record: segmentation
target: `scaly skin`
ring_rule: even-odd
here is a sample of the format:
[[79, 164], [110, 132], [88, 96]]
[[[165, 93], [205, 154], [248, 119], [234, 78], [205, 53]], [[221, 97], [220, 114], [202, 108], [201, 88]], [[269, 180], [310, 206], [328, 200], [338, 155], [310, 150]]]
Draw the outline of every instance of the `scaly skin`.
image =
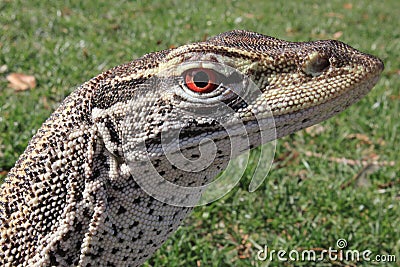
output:
[[[153, 254], [177, 228], [192, 208], [167, 204], [148, 195], [137, 183], [136, 176], [152, 178], [140, 164], [144, 152], [149, 152], [150, 160], [156, 171], [167, 180], [183, 186], [199, 186], [211, 180], [225, 167], [230, 158], [229, 136], [213, 121], [186, 114], [180, 117], [177, 109], [207, 107], [215, 100], [220, 99], [236, 113], [222, 116], [229, 125], [243, 123], [248, 131], [250, 143], [248, 149], [320, 122], [340, 112], [363, 97], [376, 84], [384, 65], [378, 58], [360, 52], [338, 41], [288, 42], [245, 31], [233, 31], [221, 34], [207, 41], [149, 54], [130, 63], [118, 66], [101, 74], [85, 83], [72, 93], [41, 127], [13, 168], [1, 188], [0, 201], [0, 227], [1, 231], [0, 266], [47, 266], [51, 265], [72, 266], [138, 266]], [[261, 92], [245, 103], [238, 100], [236, 94], [228, 94], [221, 98], [222, 91], [213, 98], [205, 93], [188, 93], [185, 79], [189, 63], [198, 60], [226, 65], [236, 69], [255, 83]], [[177, 127], [183, 129], [186, 137], [182, 152], [189, 157], [195, 157], [200, 140], [207, 137], [213, 139], [218, 149], [217, 156], [210, 166], [199, 172], [181, 170], [168, 161], [162, 151], [160, 134], [170, 132]], [[146, 84], [157, 75], [166, 78], [173, 78], [177, 81], [164, 90]], [[272, 114], [275, 120], [276, 134], [261, 140], [259, 136], [260, 128], [269, 128]], [[183, 65], [169, 77], [164, 75], [165, 69]], [[222, 90], [227, 92], [242, 81], [235, 81], [231, 87], [227, 79]], [[146, 142], [145, 151], [139, 144]]]

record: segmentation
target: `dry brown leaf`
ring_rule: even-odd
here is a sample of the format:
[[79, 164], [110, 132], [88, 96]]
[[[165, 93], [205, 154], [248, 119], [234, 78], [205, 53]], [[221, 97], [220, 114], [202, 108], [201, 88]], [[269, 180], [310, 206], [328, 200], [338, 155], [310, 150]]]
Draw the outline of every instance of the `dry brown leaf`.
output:
[[48, 110], [52, 109], [51, 108], [47, 100], [47, 97], [46, 96], [42, 96], [41, 99], [42, 104], [44, 108], [44, 109]]
[[356, 139], [362, 142], [370, 145], [373, 144], [367, 135], [358, 133], [356, 134], [350, 134], [345, 138], [348, 139]]
[[304, 154], [309, 157], [312, 157], [323, 158], [331, 162], [334, 162], [351, 166], [362, 166], [364, 167], [373, 164], [373, 165], [377, 165], [378, 167], [389, 166], [395, 166], [395, 161], [376, 161], [379, 159], [379, 155], [373, 154], [370, 155], [368, 160], [358, 160], [343, 158], [331, 157], [327, 157], [323, 155], [325, 154], [315, 152], [307, 151], [305, 151]]
[[252, 13], [246, 13], [245, 12], [244, 17], [251, 19], [255, 17], [256, 16]]
[[8, 86], [16, 90], [17, 91], [22, 91], [30, 89], [35, 88], [36, 84], [36, 80], [34, 76], [20, 73], [12, 73], [8, 75], [7, 74], [7, 79], [9, 82]]
[[320, 124], [315, 124], [317, 125], [314, 125], [305, 129], [306, 133], [307, 133], [311, 136], [314, 137], [321, 134], [322, 133], [326, 130], [325, 127]]
[[330, 17], [334, 17], [339, 19], [343, 19], [344, 17], [344, 15], [339, 13], [331, 12], [329, 12], [325, 14], [325, 16]]
[[343, 32], [341, 31], [339, 31], [335, 33], [334, 32], [333, 37], [335, 39], [339, 39], [343, 34]]
[[353, 7], [354, 6], [350, 3], [345, 3], [343, 6], [344, 10], [345, 9], [351, 10]]
[[72, 10], [67, 7], [64, 7], [61, 11], [61, 16], [66, 17], [67, 17], [73, 14]]

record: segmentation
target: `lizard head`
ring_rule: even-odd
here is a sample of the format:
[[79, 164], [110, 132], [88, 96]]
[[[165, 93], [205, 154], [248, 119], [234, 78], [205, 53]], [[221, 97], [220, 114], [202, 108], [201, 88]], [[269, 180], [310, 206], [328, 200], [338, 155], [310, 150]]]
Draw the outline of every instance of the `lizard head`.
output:
[[[363, 97], [376, 84], [384, 65], [378, 58], [362, 53], [340, 41], [289, 42], [246, 31], [233, 31], [218, 35], [204, 42], [185, 45], [174, 49], [149, 54], [133, 62], [114, 68], [96, 78], [101, 88], [94, 93], [92, 119], [106, 132], [102, 134], [108, 150], [114, 155], [128, 161], [131, 170], [139, 170], [138, 176], [146, 181], [155, 173], [179, 185], [198, 186], [207, 183], [225, 168], [231, 157], [264, 143], [320, 122], [342, 111]], [[146, 171], [153, 174], [143, 175], [143, 160], [151, 163], [152, 170]], [[112, 135], [117, 142], [111, 140]], [[202, 150], [200, 143], [205, 145]]]
[[[332, 40], [308, 42], [288, 42], [248, 31], [233, 31], [218, 35], [205, 42], [182, 46], [170, 52], [166, 57], [166, 61], [184, 65], [176, 72], [185, 80], [198, 79], [205, 84], [201, 77], [208, 82], [214, 79], [216, 84], [226, 83], [228, 89], [222, 92], [226, 94], [230, 87], [236, 87], [238, 78], [249, 79], [257, 88], [258, 92], [257, 97], [246, 99], [246, 105], [236, 111], [242, 119], [249, 121], [254, 120], [256, 114], [258, 120], [268, 117], [273, 116], [277, 127], [277, 138], [286, 135], [324, 120], [342, 111], [359, 100], [372, 89], [378, 80], [383, 68], [382, 60], [361, 52], [339, 41]], [[193, 83], [184, 82], [182, 88], [193, 92], [181, 94], [192, 101], [201, 101], [212, 93], [217, 91], [217, 86], [209, 88], [205, 91], [193, 89]], [[192, 65], [187, 63], [192, 61], [209, 62], [209, 67]], [[228, 66], [237, 72], [221, 73], [224, 66]], [[218, 66], [211, 67], [214, 61]], [[241, 88], [243, 92], [250, 88]]]

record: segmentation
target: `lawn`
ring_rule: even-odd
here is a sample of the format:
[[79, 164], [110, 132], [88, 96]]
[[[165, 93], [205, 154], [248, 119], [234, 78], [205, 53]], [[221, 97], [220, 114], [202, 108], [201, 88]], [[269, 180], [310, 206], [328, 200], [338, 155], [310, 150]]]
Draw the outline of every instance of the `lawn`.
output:
[[[179, 229], [148, 262], [149, 266], [400, 266], [400, 164], [399, 157], [400, 137], [399, 133], [400, 93], [400, 39], [399, 16], [400, 4], [398, 0], [376, 1], [294, 1], [143, 1], [16, 1], [1, 0], [0, 5], [0, 176], [4, 178], [41, 124], [75, 87], [103, 71], [147, 53], [205, 39], [218, 33], [234, 29], [245, 29], [292, 41], [304, 41], [320, 39], [338, 39], [360, 50], [380, 57], [385, 62], [385, 70], [379, 83], [367, 97], [341, 114], [316, 126], [279, 140], [273, 167], [267, 179], [257, 191], [248, 193], [249, 170], [238, 186], [222, 199], [207, 206], [198, 207]], [[271, 250], [294, 251], [336, 249], [338, 239], [346, 239], [347, 250], [371, 251], [371, 259], [378, 255], [395, 255], [397, 262], [388, 263], [362, 261], [358, 262], [327, 258], [320, 262], [298, 261], [279, 261], [276, 256], [272, 261], [257, 259], [258, 251], [266, 246]], [[11, 73], [22, 73], [35, 76], [37, 84], [34, 89], [17, 92], [9, 86], [5, 76]]]

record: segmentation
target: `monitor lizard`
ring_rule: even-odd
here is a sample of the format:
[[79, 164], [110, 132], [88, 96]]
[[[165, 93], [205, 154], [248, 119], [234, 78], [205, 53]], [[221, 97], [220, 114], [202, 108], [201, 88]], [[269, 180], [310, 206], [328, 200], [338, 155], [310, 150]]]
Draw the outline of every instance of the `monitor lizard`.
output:
[[[176, 110], [183, 107], [195, 110], [199, 107], [206, 108], [217, 100], [235, 112], [224, 114], [225, 123], [242, 123], [249, 132], [249, 149], [276, 138], [287, 135], [325, 120], [342, 111], [362, 98], [377, 82], [384, 67], [380, 59], [361, 52], [339, 41], [333, 40], [302, 42], [289, 42], [249, 31], [235, 30], [218, 35], [207, 40], [145, 55], [138, 59], [103, 72], [77, 88], [43, 124], [9, 173], [0, 193], [0, 266], [139, 266], [154, 253], [177, 228], [194, 207], [166, 203], [147, 194], [133, 176], [144, 172], [138, 164], [131, 168], [143, 152], [148, 152], [149, 159], [157, 172], [167, 180], [183, 186], [198, 186], [209, 182], [223, 170], [230, 159], [230, 147], [226, 144], [228, 136], [214, 120], [202, 120], [197, 116], [177, 116]], [[194, 172], [179, 169], [163, 155], [159, 133], [167, 133], [177, 128], [184, 129], [185, 144], [183, 153], [190, 157], [196, 153], [196, 148], [203, 138], [213, 139], [217, 147], [217, 157], [205, 170]], [[244, 102], [233, 88], [246, 77], [256, 84], [260, 93]], [[176, 69], [170, 73], [172, 82], [164, 91], [148, 85], [149, 80], [171, 68]], [[258, 136], [261, 130], [253, 130], [255, 120], [262, 129], [272, 114], [275, 124], [275, 136], [261, 140]], [[213, 63], [235, 69], [241, 74], [228, 77], [215, 68]], [[135, 151], [138, 141], [146, 143], [145, 150]]]

